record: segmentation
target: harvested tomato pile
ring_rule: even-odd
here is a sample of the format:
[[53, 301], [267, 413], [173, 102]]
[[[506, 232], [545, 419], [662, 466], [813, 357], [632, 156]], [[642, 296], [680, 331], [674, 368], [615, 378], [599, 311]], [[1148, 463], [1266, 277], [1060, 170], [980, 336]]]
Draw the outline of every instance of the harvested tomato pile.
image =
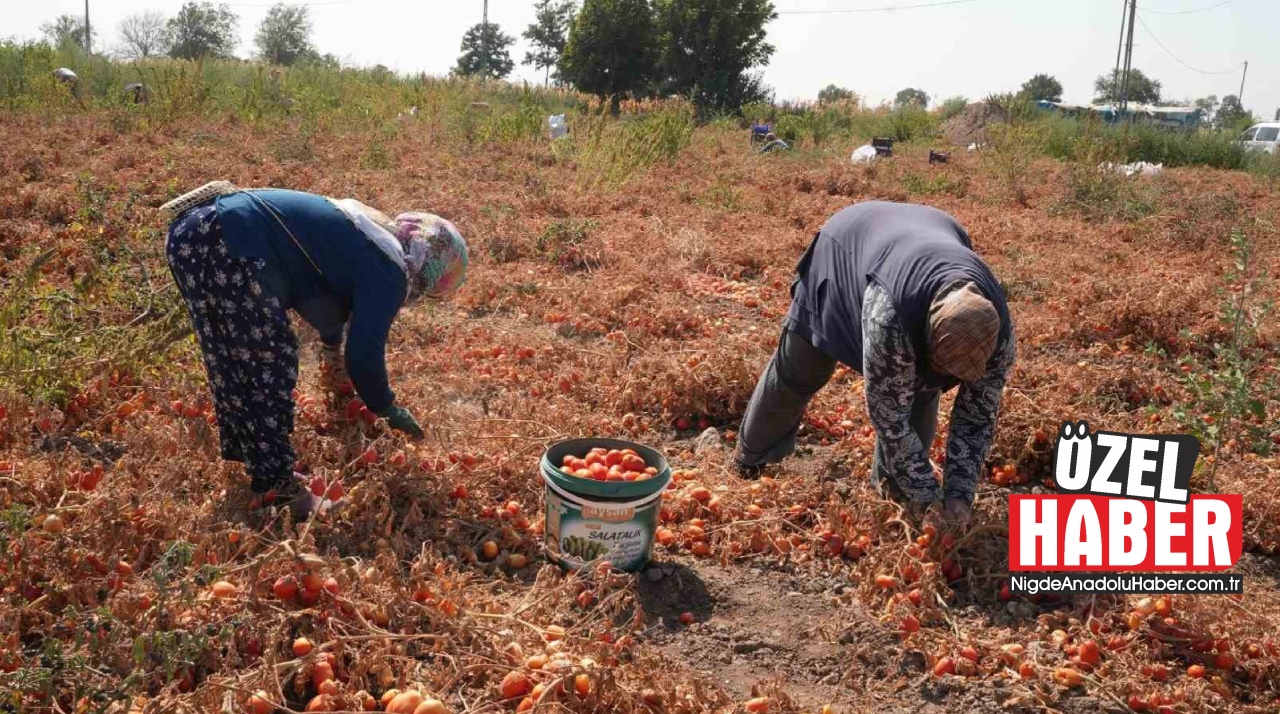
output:
[[[212, 119], [154, 126], [106, 109], [63, 115], [0, 114], [7, 150], [0, 157], [0, 327], [0, 709], [37, 712], [393, 711], [419, 714], [548, 711], [694, 714], [700, 712], [1016, 711], [1274, 712], [1280, 693], [1280, 600], [1277, 393], [1247, 390], [1277, 377], [1275, 319], [1241, 331], [1222, 306], [1242, 303], [1247, 318], [1280, 293], [1262, 274], [1280, 275], [1277, 192], [1245, 174], [1174, 168], [1150, 180], [1156, 208], [1133, 221], [1082, 215], [1065, 200], [1069, 166], [1040, 161], [1024, 180], [1028, 206], [1012, 204], [997, 168], [970, 154], [930, 167], [924, 146], [902, 146], [894, 159], [867, 168], [848, 165], [846, 149], [781, 157], [751, 155], [743, 135], [707, 126], [682, 156], [613, 191], [586, 188], [574, 164], [542, 143], [458, 142], [431, 121], [398, 123], [390, 169], [363, 160], [377, 130], [340, 134]], [[345, 507], [301, 525], [249, 498], [242, 470], [220, 461], [203, 369], [165, 265], [154, 208], [180, 191], [213, 179], [355, 197], [388, 211], [426, 209], [454, 220], [472, 243], [472, 274], [455, 303], [406, 309], [395, 326], [387, 356], [398, 401], [413, 410], [429, 436], [409, 443], [317, 375], [314, 333], [296, 323], [304, 347], [295, 444], [314, 493], [343, 497]], [[777, 339], [795, 259], [828, 216], [851, 201], [877, 199], [924, 201], [957, 215], [1007, 288], [1020, 348], [969, 534], [917, 532], [866, 483], [874, 442], [857, 373], [842, 367], [811, 405], [796, 456], [752, 482], [728, 473], [736, 424]], [[1011, 597], [1006, 584], [1007, 494], [1042, 488], [1052, 463], [1049, 436], [1067, 417], [1125, 433], [1198, 429], [1207, 435], [1193, 487], [1244, 494], [1246, 597]], [[655, 567], [632, 577], [603, 568], [566, 575], [542, 559], [539, 458], [550, 443], [579, 436], [624, 438], [662, 450], [674, 472], [661, 502]], [[564, 464], [576, 477], [638, 479], [653, 467], [606, 451]], [[1237, 375], [1222, 346], [1235, 340], [1244, 371]], [[1239, 236], [1252, 247], [1247, 271], [1237, 267]]]
[[658, 475], [658, 468], [647, 465], [641, 456], [632, 449], [614, 450], [597, 447], [592, 449], [583, 457], [565, 455], [560, 471], [567, 475], [587, 480], [619, 482], [623, 481], [630, 482], [646, 480]]

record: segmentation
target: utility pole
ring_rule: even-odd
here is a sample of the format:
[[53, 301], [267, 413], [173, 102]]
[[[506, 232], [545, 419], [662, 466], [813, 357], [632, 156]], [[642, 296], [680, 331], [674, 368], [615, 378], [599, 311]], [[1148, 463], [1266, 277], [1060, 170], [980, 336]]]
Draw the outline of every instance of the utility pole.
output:
[[481, 49], [481, 74], [482, 78], [487, 76], [487, 65], [488, 61], [487, 50], [487, 29], [488, 23], [487, 19], [488, 15], [488, 0], [484, 0], [480, 47]]
[[1118, 105], [1120, 93], [1120, 73], [1126, 29], [1128, 6], [1129, 0], [1122, 0], [1121, 24], [1117, 50], [1117, 55], [1115, 67], [1113, 74], [1113, 85], [1111, 99], [1113, 106]]
[[84, 41], [86, 54], [91, 54], [91, 37], [89, 11], [89, 0], [85, 0]]
[[1241, 108], [1243, 109], [1243, 92], [1245, 84], [1245, 80], [1247, 76], [1248, 62], [1249, 61], [1245, 61], [1243, 70], [1241, 83], [1239, 92], [1237, 97], [1241, 104]]
[[1129, 82], [1132, 66], [1133, 39], [1136, 20], [1136, 4], [1137, 0], [1130, 0], [1130, 8], [1128, 32], [1124, 63], [1124, 70], [1121, 94], [1121, 104], [1120, 109], [1123, 113], [1127, 109]]

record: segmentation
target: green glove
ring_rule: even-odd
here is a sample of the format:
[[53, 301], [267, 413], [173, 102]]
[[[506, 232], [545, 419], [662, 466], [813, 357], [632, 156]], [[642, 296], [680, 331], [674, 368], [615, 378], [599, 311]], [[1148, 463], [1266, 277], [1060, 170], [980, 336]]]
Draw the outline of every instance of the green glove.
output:
[[423, 439], [425, 434], [408, 409], [394, 405], [379, 416], [385, 417], [390, 427], [407, 434], [416, 439]]

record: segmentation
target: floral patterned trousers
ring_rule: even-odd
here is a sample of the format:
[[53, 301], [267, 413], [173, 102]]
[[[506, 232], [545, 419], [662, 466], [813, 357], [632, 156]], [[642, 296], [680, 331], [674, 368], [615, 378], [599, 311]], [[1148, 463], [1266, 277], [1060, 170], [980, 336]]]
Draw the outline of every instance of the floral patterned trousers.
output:
[[297, 343], [285, 307], [261, 285], [259, 277], [264, 261], [233, 256], [224, 244], [216, 207], [209, 205], [189, 209], [171, 224], [166, 245], [167, 262], [191, 315], [213, 397], [220, 434], [221, 456], [227, 460], [244, 463], [254, 491], [260, 493], [285, 486], [292, 477], [295, 455], [290, 439], [294, 424], [294, 402], [292, 394], [298, 375]]

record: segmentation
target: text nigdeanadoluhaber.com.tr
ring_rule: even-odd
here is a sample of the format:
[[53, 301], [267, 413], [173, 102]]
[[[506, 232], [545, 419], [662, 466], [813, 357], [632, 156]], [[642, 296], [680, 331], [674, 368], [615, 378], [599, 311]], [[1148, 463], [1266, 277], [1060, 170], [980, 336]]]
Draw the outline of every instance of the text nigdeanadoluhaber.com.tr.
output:
[[1037, 595], [1043, 593], [1124, 594], [1243, 594], [1243, 579], [1241, 575], [1223, 573], [1217, 574], [1162, 574], [1140, 573], [1115, 574], [1099, 573], [1053, 573], [1039, 574], [1017, 573], [1011, 575], [1009, 585], [1011, 594], [1024, 595]]

